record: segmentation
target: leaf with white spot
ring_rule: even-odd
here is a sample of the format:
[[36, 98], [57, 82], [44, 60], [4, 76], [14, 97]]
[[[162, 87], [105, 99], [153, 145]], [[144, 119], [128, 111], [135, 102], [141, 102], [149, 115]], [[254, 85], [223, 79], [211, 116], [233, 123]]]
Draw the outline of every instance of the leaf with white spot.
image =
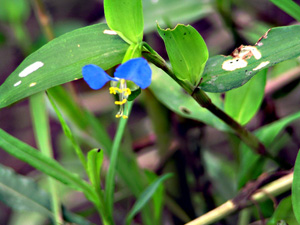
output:
[[286, 60], [300, 56], [300, 25], [291, 25], [293, 26], [279, 27], [270, 29], [254, 46], [242, 46], [238, 48], [229, 56], [224, 56], [220, 55], [209, 58], [206, 65], [203, 75], [203, 79], [200, 85], [201, 89], [207, 92], [225, 92], [243, 85], [251, 79], [256, 74], [261, 70], [269, 67]]
[[121, 63], [128, 46], [120, 37], [111, 32], [106, 24], [98, 24], [75, 30], [59, 37], [50, 42], [27, 57], [6, 80], [0, 87], [0, 108], [7, 106], [17, 101], [36, 93], [67, 82], [82, 78], [81, 70], [84, 65], [89, 64], [95, 64], [104, 69], [108, 69], [120, 63]]

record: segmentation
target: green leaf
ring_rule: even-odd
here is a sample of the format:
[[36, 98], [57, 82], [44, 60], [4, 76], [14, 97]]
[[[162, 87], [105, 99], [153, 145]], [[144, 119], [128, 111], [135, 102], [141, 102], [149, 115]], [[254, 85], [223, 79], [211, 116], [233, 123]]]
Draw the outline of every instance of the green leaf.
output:
[[292, 199], [291, 196], [289, 196], [280, 201], [280, 202], [272, 216], [268, 221], [267, 225], [279, 225], [277, 224], [281, 221], [286, 221], [288, 225], [289, 224], [297, 224], [295, 217], [293, 213], [292, 203]]
[[[256, 179], [258, 175], [262, 173], [262, 168], [265, 161], [258, 155], [254, 153], [245, 145], [241, 145], [241, 164], [239, 169], [238, 180], [238, 187], [240, 188], [244, 186], [249, 180]], [[300, 118], [300, 112], [296, 112], [298, 113], [293, 114], [263, 127], [256, 131], [255, 130], [255, 134], [264, 145], [269, 148], [275, 139], [284, 128], [294, 121]]]
[[178, 79], [186, 82], [192, 86], [198, 85], [206, 63], [209, 57], [207, 47], [203, 39], [199, 33], [192, 26], [179, 24], [174, 29], [170, 29], [162, 30], [157, 24], [157, 29], [161, 37], [164, 41], [166, 48], [173, 70], [175, 74]]
[[[300, 25], [294, 25], [290, 26], [273, 28], [267, 32], [257, 44], [253, 46], [246, 46], [246, 48], [241, 47], [235, 50], [236, 57], [228, 56], [220, 56], [222, 55], [215, 56], [209, 59], [204, 70], [202, 83], [200, 85], [201, 89], [207, 92], [225, 92], [243, 85], [262, 69], [264, 69], [286, 60], [298, 57], [300, 54]], [[243, 61], [240, 57], [244, 54], [248, 54], [249, 58]], [[239, 50], [242, 50], [243, 54], [237, 54]], [[252, 57], [249, 56], [254, 53]]]
[[[17, 174], [11, 169], [4, 166], [0, 164], [0, 201], [4, 202], [6, 205], [15, 210], [22, 211], [37, 212], [49, 217], [53, 219], [54, 216], [51, 211], [50, 198], [48, 194], [40, 188], [38, 186], [31, 178], [27, 177]], [[63, 216], [65, 221], [75, 223], [81, 225], [87, 225], [92, 224], [82, 217], [75, 214], [69, 211], [64, 207], [62, 207], [63, 211]]]
[[299, 21], [297, 22], [300, 22], [300, 5], [291, 0], [270, 0], [270, 1], [284, 11], [295, 19]]
[[[0, 108], [4, 107], [28, 96], [47, 89], [82, 77], [81, 71], [83, 66], [87, 64], [95, 64], [106, 70], [121, 62], [128, 47], [128, 45], [116, 35], [107, 34], [105, 30], [109, 29], [106, 24], [98, 24], [73, 31], [59, 37], [48, 43], [38, 50], [27, 57], [7, 79], [0, 87]], [[28, 76], [24, 76], [29, 72]]]
[[134, 217], [145, 205], [151, 198], [158, 188], [163, 181], [171, 177], [173, 175], [171, 174], [166, 174], [156, 179], [140, 196], [128, 214], [126, 220], [126, 224], [129, 225]]
[[293, 181], [292, 186], [292, 204], [296, 219], [297, 219], [298, 223], [300, 223], [300, 156], [299, 151], [298, 153], [295, 164], [294, 169]]
[[[156, 67], [152, 67], [152, 82], [150, 88], [153, 93], [157, 99], [161, 102], [168, 108], [178, 114], [184, 117], [197, 120], [214, 127], [220, 130], [226, 130], [227, 128], [225, 124], [211, 113], [207, 110], [199, 105], [191, 96], [184, 92], [184, 90], [171, 78], [164, 72]], [[219, 94], [208, 94], [214, 104], [215, 104], [222, 109], [222, 103]]]
[[41, 190], [33, 180], [16, 174], [13, 170], [7, 168], [0, 164], [0, 200], [10, 207], [16, 210], [24, 211], [32, 211], [40, 213], [49, 217], [53, 218], [53, 215], [50, 209], [50, 200], [48, 195], [45, 191]]
[[83, 153], [72, 132], [68, 125], [64, 119], [62, 115], [54, 102], [50, 93], [48, 93], [48, 97], [51, 104], [59, 120], [62, 127], [63, 131], [66, 136], [71, 142], [74, 150], [81, 162], [84, 168], [87, 169], [86, 160], [86, 159]]
[[0, 20], [11, 23], [21, 23], [27, 20], [28, 17], [30, 13], [30, 5], [28, 1], [24, 0], [1, 0], [0, 3]]
[[143, 30], [144, 26], [143, 15], [142, 0], [104, 0], [104, 11], [106, 20], [108, 25], [112, 30], [116, 31], [121, 38], [130, 44], [136, 44], [142, 42], [143, 36]]
[[266, 80], [267, 70], [262, 70], [254, 77], [247, 83], [243, 86], [236, 89], [230, 91], [226, 93], [225, 98], [224, 108], [226, 113], [228, 114], [236, 120], [241, 124], [244, 125], [250, 121], [252, 117], [256, 114], [260, 106], [264, 96], [264, 89], [266, 84]]
[[[152, 197], [153, 201], [153, 205], [154, 215], [153, 224], [160, 224], [161, 222], [161, 218], [163, 210], [164, 202], [164, 196], [165, 192], [163, 184], [161, 183], [155, 192]], [[154, 182], [158, 177], [154, 172], [146, 170], [145, 173], [148, 178], [149, 182]]]
[[100, 150], [102, 149], [93, 149], [88, 152], [88, 155], [87, 160], [88, 158], [87, 169], [88, 175], [93, 186], [93, 187], [101, 189], [100, 182], [100, 174], [101, 168], [103, 161], [103, 151]]
[[25, 162], [44, 173], [67, 185], [76, 190], [84, 192], [86, 196], [89, 200], [94, 201], [95, 195], [90, 186], [77, 175], [70, 172], [63, 168], [59, 163], [54, 160], [43, 155], [42, 153], [23, 142], [15, 138], [4, 131], [0, 128], [0, 147], [7, 152], [17, 158]]

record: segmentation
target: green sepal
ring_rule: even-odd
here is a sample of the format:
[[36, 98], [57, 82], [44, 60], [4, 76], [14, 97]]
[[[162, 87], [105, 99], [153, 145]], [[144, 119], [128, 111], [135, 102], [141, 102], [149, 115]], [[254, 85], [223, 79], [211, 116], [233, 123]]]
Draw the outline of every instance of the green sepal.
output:
[[113, 31], [117, 32], [120, 37], [129, 44], [138, 43], [142, 42], [143, 37], [144, 21], [143, 17], [142, 0], [104, 0], [104, 11], [106, 20], [108, 25]]
[[157, 30], [161, 37], [164, 41], [166, 48], [173, 70], [175, 74], [178, 79], [188, 83], [190, 86], [195, 86], [199, 83], [207, 61], [209, 56], [208, 50], [204, 40], [198, 32], [192, 26], [179, 24], [173, 29], [161, 29], [157, 24]]

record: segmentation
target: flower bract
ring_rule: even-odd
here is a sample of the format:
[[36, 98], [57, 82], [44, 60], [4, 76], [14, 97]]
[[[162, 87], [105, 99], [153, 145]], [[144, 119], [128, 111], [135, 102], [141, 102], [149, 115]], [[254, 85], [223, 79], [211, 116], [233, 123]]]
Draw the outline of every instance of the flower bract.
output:
[[115, 105], [120, 105], [120, 109], [116, 117], [118, 118], [120, 117], [127, 118], [127, 114], [124, 114], [124, 106], [127, 101], [128, 97], [131, 93], [131, 89], [127, 88], [126, 80], [134, 82], [138, 86], [143, 89], [147, 88], [151, 83], [151, 78], [152, 72], [150, 67], [148, 63], [145, 59], [141, 58], [136, 58], [129, 60], [119, 66], [116, 70], [113, 77], [109, 76], [104, 70], [96, 65], [90, 64], [83, 67], [82, 70], [83, 77], [87, 84], [93, 89], [97, 90], [101, 88], [109, 81], [113, 81], [118, 82], [118, 86], [110, 87], [110, 94], [119, 94], [119, 101], [115, 101]]

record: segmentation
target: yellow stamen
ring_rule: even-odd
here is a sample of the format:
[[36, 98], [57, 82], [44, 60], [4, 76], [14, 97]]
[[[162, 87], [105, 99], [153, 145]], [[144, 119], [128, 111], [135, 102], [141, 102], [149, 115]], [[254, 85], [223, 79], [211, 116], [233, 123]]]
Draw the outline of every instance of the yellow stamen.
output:
[[127, 119], [129, 117], [125, 115], [122, 116], [123, 119]]
[[115, 104], [118, 105], [122, 105], [126, 103], [127, 101], [127, 99], [123, 99], [122, 101], [115, 101]]

